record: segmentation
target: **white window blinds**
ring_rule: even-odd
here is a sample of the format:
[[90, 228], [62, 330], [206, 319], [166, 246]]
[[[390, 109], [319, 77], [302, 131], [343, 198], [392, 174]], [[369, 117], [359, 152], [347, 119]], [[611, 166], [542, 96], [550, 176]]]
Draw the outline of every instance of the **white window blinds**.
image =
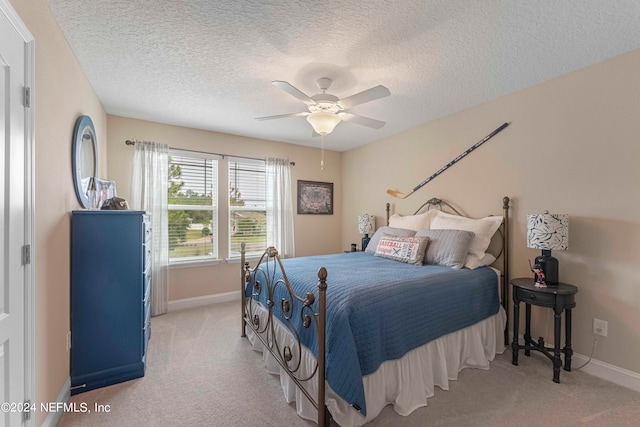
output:
[[242, 158], [228, 157], [229, 183], [229, 257], [236, 257], [240, 255], [240, 243], [246, 243], [247, 254], [261, 254], [266, 247], [267, 233], [265, 161]]
[[217, 227], [218, 219], [218, 156], [208, 154], [177, 150], [170, 150], [169, 161], [168, 205], [169, 213], [168, 225], [169, 229], [169, 255], [171, 263], [206, 260], [218, 258], [218, 231]]

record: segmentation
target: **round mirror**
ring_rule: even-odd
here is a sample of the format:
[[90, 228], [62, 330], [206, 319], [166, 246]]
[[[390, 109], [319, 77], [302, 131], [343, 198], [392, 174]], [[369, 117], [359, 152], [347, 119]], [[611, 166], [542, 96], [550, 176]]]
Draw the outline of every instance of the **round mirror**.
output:
[[77, 121], [74, 129], [72, 145], [73, 175], [75, 189], [78, 200], [80, 204], [83, 208], [89, 208], [88, 188], [92, 177], [97, 177], [98, 171], [98, 150], [95, 129], [92, 121], [89, 116], [80, 116]]

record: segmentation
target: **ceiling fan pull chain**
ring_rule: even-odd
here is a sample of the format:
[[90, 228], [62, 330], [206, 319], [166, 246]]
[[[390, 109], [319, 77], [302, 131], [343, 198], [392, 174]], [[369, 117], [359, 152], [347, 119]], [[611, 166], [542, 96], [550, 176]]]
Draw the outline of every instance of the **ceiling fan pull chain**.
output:
[[321, 135], [321, 159], [320, 166], [322, 172], [324, 169], [324, 135]]

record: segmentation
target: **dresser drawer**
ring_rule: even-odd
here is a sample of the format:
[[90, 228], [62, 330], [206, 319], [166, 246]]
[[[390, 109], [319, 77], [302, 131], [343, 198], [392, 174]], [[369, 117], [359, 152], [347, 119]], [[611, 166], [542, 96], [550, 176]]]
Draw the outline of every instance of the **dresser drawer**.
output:
[[528, 304], [532, 304], [540, 306], [544, 306], [553, 307], [555, 304], [556, 297], [554, 294], [540, 293], [541, 292], [535, 293], [527, 290], [521, 289], [516, 289], [516, 295], [518, 300]]
[[151, 333], [150, 314], [151, 310], [150, 309], [150, 303], [148, 303], [145, 307], [145, 313], [146, 313], [143, 331], [143, 357], [147, 352], [148, 342], [150, 338]]
[[145, 277], [144, 284], [145, 282], [144, 288], [143, 307], [146, 307], [150, 302], [150, 292], [151, 288], [150, 283], [150, 277], [146, 276]]
[[143, 237], [144, 257], [144, 271], [147, 275], [150, 272], [151, 260], [152, 240], [151, 238], [152, 236], [151, 231], [152, 231], [150, 222], [148, 216], [145, 216], [147, 220], [143, 222], [144, 233]]
[[149, 246], [145, 246], [144, 253], [144, 274], [148, 277], [151, 273], [151, 247]]

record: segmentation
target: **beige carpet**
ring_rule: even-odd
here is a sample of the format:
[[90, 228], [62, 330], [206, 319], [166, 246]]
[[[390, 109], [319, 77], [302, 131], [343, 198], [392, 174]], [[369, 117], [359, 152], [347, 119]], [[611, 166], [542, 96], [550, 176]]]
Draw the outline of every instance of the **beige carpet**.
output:
[[[277, 377], [265, 372], [260, 355], [250, 349], [246, 339], [240, 338], [239, 301], [173, 312], [152, 319], [152, 333], [145, 377], [73, 396], [71, 402], [85, 402], [92, 413], [65, 413], [58, 425], [62, 427], [83, 426], [310, 426], [315, 424], [300, 419], [293, 408], [284, 401]], [[520, 366], [512, 366], [509, 351], [492, 361], [490, 371], [467, 369], [461, 372], [458, 381], [452, 381], [449, 392], [437, 389], [434, 397], [428, 399], [428, 406], [417, 410], [408, 417], [401, 417], [389, 406], [368, 426], [640, 426], [640, 393], [621, 387], [579, 371], [561, 371], [560, 384], [553, 384], [551, 362], [535, 351], [529, 358], [520, 355]], [[94, 404], [109, 405], [109, 413], [93, 412]]]

